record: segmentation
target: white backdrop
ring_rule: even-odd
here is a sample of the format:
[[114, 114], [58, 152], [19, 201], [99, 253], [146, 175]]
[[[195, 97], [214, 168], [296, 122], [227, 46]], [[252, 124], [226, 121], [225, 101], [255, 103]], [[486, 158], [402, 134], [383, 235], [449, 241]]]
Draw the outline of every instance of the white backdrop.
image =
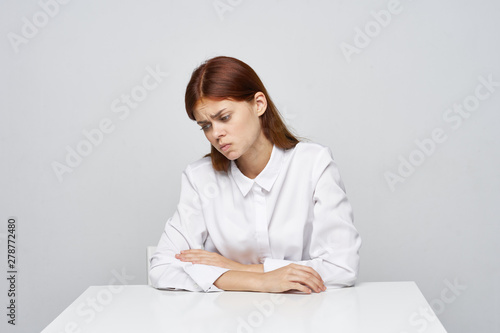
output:
[[[0, 7], [1, 26], [0, 211], [0, 266], [7, 275], [8, 217], [16, 216], [16, 326], [7, 323], [9, 310], [2, 306], [1, 332], [39, 332], [90, 285], [146, 283], [145, 246], [156, 245], [168, 217], [173, 214], [179, 195], [180, 175], [185, 166], [208, 152], [209, 146], [200, 130], [186, 117], [183, 101], [185, 87], [194, 68], [207, 58], [221, 54], [241, 58], [257, 71], [289, 125], [301, 136], [332, 148], [354, 209], [355, 223], [362, 237], [360, 281], [415, 281], [449, 332], [499, 332], [499, 228], [500, 160], [499, 156], [500, 56], [500, 2], [451, 0], [311, 1], [246, 1], [238, 0], [172, 1], [26, 1], [2, 0]], [[10, 302], [8, 281], [4, 277], [0, 285], [1, 305]], [[425, 328], [425, 317], [414, 317], [415, 333]], [[97, 316], [108, 304], [84, 305]], [[89, 317], [82, 317], [79, 328], [84, 329]]]

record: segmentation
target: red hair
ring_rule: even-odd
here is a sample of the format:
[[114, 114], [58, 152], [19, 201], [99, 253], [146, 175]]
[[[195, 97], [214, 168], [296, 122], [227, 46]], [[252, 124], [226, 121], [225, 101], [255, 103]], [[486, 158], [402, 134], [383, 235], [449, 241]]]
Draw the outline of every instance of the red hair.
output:
[[[260, 116], [260, 120], [263, 132], [267, 139], [273, 144], [282, 149], [289, 149], [294, 147], [299, 141], [288, 129], [285, 124], [260, 79], [253, 69], [245, 63], [235, 58], [222, 56], [219, 56], [206, 61], [193, 71], [191, 78], [187, 86], [185, 96], [185, 105], [187, 113], [190, 119], [195, 120], [194, 113], [194, 109], [197, 102], [204, 98], [217, 100], [230, 99], [237, 101], [252, 101], [256, 92], [262, 92], [265, 96], [267, 100], [267, 107], [265, 112]], [[231, 162], [212, 145], [211, 152], [206, 156], [211, 156], [213, 168], [218, 171], [227, 171]]]

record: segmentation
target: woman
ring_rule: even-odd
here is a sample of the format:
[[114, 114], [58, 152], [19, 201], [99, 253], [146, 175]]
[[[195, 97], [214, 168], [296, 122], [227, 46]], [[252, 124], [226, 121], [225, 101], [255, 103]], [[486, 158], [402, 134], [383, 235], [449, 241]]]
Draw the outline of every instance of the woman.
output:
[[299, 142], [286, 127], [259, 77], [247, 64], [231, 57], [216, 57], [207, 61], [194, 71], [186, 89], [185, 103], [188, 116], [198, 124], [211, 144], [211, 153], [186, 168], [182, 175], [180, 202], [174, 215], [167, 222], [155, 253], [151, 260], [150, 278], [154, 287], [165, 289], [171, 288], [198, 291], [237, 290], [244, 291], [279, 292], [297, 290], [306, 293], [325, 291], [327, 287], [341, 287], [354, 285], [357, 275], [361, 240], [352, 222], [352, 212], [336, 165], [328, 148], [312, 143]]

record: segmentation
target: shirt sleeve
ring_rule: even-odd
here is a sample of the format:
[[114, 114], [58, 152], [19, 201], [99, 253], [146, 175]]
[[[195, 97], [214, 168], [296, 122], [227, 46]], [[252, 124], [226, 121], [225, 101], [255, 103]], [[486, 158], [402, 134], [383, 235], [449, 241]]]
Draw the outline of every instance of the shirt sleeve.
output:
[[354, 285], [357, 278], [359, 262], [359, 249], [361, 245], [361, 239], [353, 223], [352, 208], [347, 198], [345, 189], [336, 164], [329, 149], [325, 147], [317, 161], [314, 170], [313, 180], [316, 179], [313, 195], [313, 216], [311, 237], [308, 251], [303, 252], [310, 255], [308, 260], [296, 261], [266, 258], [264, 262], [264, 271], [268, 272], [285, 266], [291, 263], [301, 264], [312, 267], [320, 274], [326, 286], [334, 288], [350, 286]]
[[149, 276], [153, 287], [161, 289], [180, 289], [192, 291], [222, 291], [212, 284], [224, 273], [229, 270], [220, 267], [183, 262], [175, 258], [175, 254], [179, 254], [181, 250], [194, 249], [202, 249], [208, 234], [203, 217], [199, 195], [192, 182], [187, 168], [182, 175], [180, 200], [175, 213], [167, 222], [156, 251], [150, 260]]

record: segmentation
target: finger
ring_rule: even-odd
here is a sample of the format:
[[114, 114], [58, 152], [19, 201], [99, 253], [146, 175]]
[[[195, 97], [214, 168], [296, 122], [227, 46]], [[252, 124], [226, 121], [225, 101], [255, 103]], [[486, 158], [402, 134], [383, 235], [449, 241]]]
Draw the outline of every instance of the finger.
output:
[[196, 258], [198, 259], [188, 260], [194, 264], [201, 264], [208, 265], [217, 266], [215, 262], [214, 261], [207, 258]]
[[213, 253], [208, 251], [200, 249], [189, 249], [187, 250], [183, 250], [179, 252], [182, 254], [196, 254], [209, 253]]
[[299, 283], [293, 283], [289, 286], [291, 287], [287, 290], [296, 290], [301, 291], [308, 294], [311, 294], [311, 289], [304, 285]]
[[176, 258], [183, 262], [189, 262], [199, 264], [209, 264], [214, 260], [212, 260], [209, 258], [202, 257], [196, 256], [188, 256], [176, 255]]
[[312, 268], [310, 267], [305, 267], [308, 273], [312, 275], [323, 283], [324, 282], [322, 278], [318, 272]]
[[191, 262], [202, 259], [205, 257], [201, 255], [191, 254], [176, 254], [175, 257], [176, 258], [182, 261], [187, 262]]
[[190, 259], [201, 258], [207, 257], [206, 255], [202, 254], [183, 253], [182, 252], [179, 256], [186, 259]]
[[303, 265], [292, 264], [294, 265], [293, 267], [303, 271], [308, 272], [308, 273], [313, 275], [314, 277], [318, 279], [323, 283], [323, 279], [321, 277], [318, 272], [311, 267]]
[[178, 254], [177, 255], [176, 253], [175, 258], [183, 262], [190, 262], [195, 259], [193, 258], [187, 258], [186, 256]]
[[199, 254], [191, 253], [184, 253], [176, 255], [174, 256], [178, 259], [183, 262], [190, 262], [194, 264], [200, 264], [211, 265], [215, 266], [224, 267], [224, 264], [220, 256], [216, 255], [216, 254], [205, 251], [205, 253], [197, 253]]
[[300, 265], [296, 265], [291, 268], [296, 269], [295, 272], [301, 272], [303, 278], [308, 279], [320, 289], [314, 288], [315, 292], [325, 291], [326, 289], [324, 282], [319, 274], [312, 268], [307, 266]]
[[222, 260], [223, 257], [221, 255], [211, 252], [203, 250], [185, 250], [180, 253], [181, 257], [185, 258], [189, 260], [194, 260], [204, 258], [211, 258], [215, 260]]
[[306, 286], [313, 291], [317, 293], [321, 293], [319, 292], [323, 291], [323, 286], [316, 281], [308, 279], [298, 278], [291, 281], [302, 284]]
[[209, 258], [191, 257], [193, 258], [181, 258], [179, 259], [183, 262], [190, 262], [194, 264], [205, 264], [210, 265], [208, 264], [213, 264], [213, 260], [212, 262]]
[[324, 290], [324, 286], [323, 282], [307, 272], [302, 271], [298, 270], [291, 276], [291, 281], [307, 285], [308, 287], [318, 293]]
[[306, 272], [306, 274], [308, 274], [310, 281], [316, 283], [321, 290], [322, 291], [326, 290], [326, 286], [325, 286], [324, 282], [319, 274], [313, 274], [310, 272]]
[[197, 258], [203, 258], [214, 257], [218, 256], [214, 253], [213, 253], [206, 251], [198, 252], [200, 251], [195, 252], [191, 251], [187, 252], [189, 251], [183, 252], [182, 250], [180, 254], [181, 257], [190, 259]]

